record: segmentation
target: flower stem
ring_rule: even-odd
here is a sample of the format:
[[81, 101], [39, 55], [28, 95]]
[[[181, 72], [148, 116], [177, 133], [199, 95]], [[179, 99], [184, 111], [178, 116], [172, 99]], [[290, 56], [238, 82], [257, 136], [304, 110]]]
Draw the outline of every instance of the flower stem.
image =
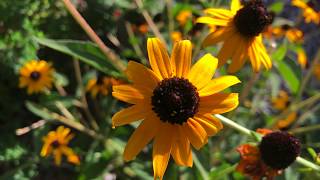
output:
[[[242, 126], [227, 118], [221, 115], [217, 114], [214, 115], [214, 116], [219, 119], [226, 125], [231, 128], [235, 129], [244, 134], [247, 135], [254, 137], [254, 133], [252, 133], [252, 131]], [[302, 165], [310, 168], [316, 171], [320, 172], [320, 166], [317, 165], [301, 157], [297, 157], [296, 162]]]

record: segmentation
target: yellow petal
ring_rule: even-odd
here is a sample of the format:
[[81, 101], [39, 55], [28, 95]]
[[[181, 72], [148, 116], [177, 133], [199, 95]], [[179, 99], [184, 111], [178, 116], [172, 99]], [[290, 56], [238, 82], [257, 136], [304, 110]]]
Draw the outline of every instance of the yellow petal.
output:
[[176, 137], [173, 143], [172, 152], [171, 151], [172, 156], [176, 163], [177, 164], [181, 166], [185, 166], [192, 167], [193, 163], [192, 159], [192, 155], [190, 146], [190, 142], [185, 135], [181, 132], [182, 130], [178, 125], [177, 127], [176, 133], [175, 135]]
[[124, 109], [120, 111], [113, 115], [112, 119], [112, 123], [114, 127], [119, 126], [125, 125], [136, 121], [141, 120], [145, 118], [148, 112], [146, 114], [146, 108], [140, 105], [134, 105], [132, 106]]
[[231, 11], [224, 9], [220, 9], [210, 8], [205, 10], [204, 9], [205, 14], [207, 14], [211, 16], [212, 18], [222, 20], [229, 20], [233, 18], [233, 15]]
[[60, 149], [57, 149], [53, 151], [53, 152], [55, 163], [58, 167], [59, 166], [61, 165], [62, 155], [62, 151], [61, 153]]
[[190, 69], [191, 63], [192, 49], [192, 45], [190, 41], [188, 40], [184, 40], [176, 43], [174, 45], [171, 57], [172, 67], [175, 76], [180, 77], [186, 77]]
[[225, 40], [223, 45], [218, 54], [217, 57], [219, 61], [218, 63], [218, 67], [220, 67], [225, 64], [230, 57], [232, 57], [235, 51], [238, 47], [237, 45], [238, 41], [241, 37], [237, 34], [239, 33], [233, 33], [233, 34], [229, 36], [229, 38]]
[[255, 46], [255, 48], [259, 53], [259, 55], [261, 59], [261, 61], [265, 68], [268, 70], [272, 67], [272, 62], [268, 54], [267, 53], [265, 46], [263, 44], [262, 40], [262, 36], [260, 35], [258, 39], [257, 37], [253, 45]]
[[[149, 38], [147, 41], [147, 47], [150, 64], [153, 70], [158, 76], [159, 77], [163, 78], [167, 78], [171, 77], [172, 73], [171, 65], [170, 62], [168, 54], [165, 47], [158, 38]], [[143, 77], [145, 76], [141, 76], [139, 77]]]
[[231, 93], [227, 94], [223, 93], [218, 93], [220, 94], [214, 94], [210, 96], [200, 97], [200, 103], [199, 110], [199, 114], [207, 114], [205, 113], [219, 114], [231, 111], [237, 107], [239, 103], [238, 98], [238, 93]]
[[249, 44], [246, 39], [241, 39], [239, 43], [238, 44], [238, 49], [236, 49], [234, 54], [232, 58], [232, 62], [229, 66], [227, 70], [230, 73], [234, 73], [240, 69], [244, 64], [246, 60], [248, 53], [248, 44]]
[[141, 123], [131, 136], [125, 148], [124, 153], [124, 159], [125, 161], [129, 161], [131, 160], [148, 144], [158, 131], [159, 127], [160, 124], [158, 119], [154, 119], [157, 117], [153, 117], [151, 116], [149, 117], [148, 117], [143, 121]]
[[228, 76], [223, 76], [216, 78], [212, 79], [206, 86], [199, 90], [199, 93], [200, 97], [207, 96], [217, 93], [233, 85], [241, 82], [236, 76], [226, 75]]
[[154, 140], [153, 149], [153, 161], [154, 179], [158, 178], [161, 180], [163, 179], [163, 176], [166, 170], [169, 161], [172, 145], [172, 139], [173, 141], [172, 133], [174, 130], [173, 125], [166, 123], [160, 123], [162, 124], [157, 135], [156, 136]]
[[208, 137], [209, 136], [212, 136], [216, 134], [219, 130], [215, 125], [216, 124], [211, 123], [208, 121], [201, 119], [203, 118], [194, 117], [193, 119], [197, 121], [203, 128], [206, 132]]
[[157, 84], [160, 80], [155, 73], [141, 64], [133, 61], [129, 61], [126, 73], [128, 77], [135, 85], [142, 86], [148, 88], [155, 89], [153, 88], [157, 86]]
[[212, 45], [225, 40], [229, 38], [234, 32], [235, 29], [230, 27], [222, 27], [217, 30], [211, 33], [207, 36], [203, 42], [202, 46], [205, 47]]
[[191, 118], [189, 118], [187, 122], [183, 124], [183, 132], [188, 138], [192, 145], [198, 150], [206, 143], [207, 143], [207, 134], [206, 132], [200, 124], [193, 119]]
[[200, 89], [204, 87], [209, 83], [213, 76], [217, 67], [218, 61], [217, 59], [210, 54], [209, 53], [205, 55], [193, 65], [190, 72], [188, 76], [189, 81], [200, 90]]
[[118, 86], [113, 86], [113, 90], [112, 95], [116, 98], [122, 101], [132, 104], [136, 104], [140, 102], [144, 99], [143, 95], [135, 88], [130, 85], [116, 85]]
[[233, 14], [236, 14], [239, 9], [241, 8], [241, 4], [240, 0], [232, 0], [231, 3], [231, 10]]
[[251, 64], [254, 72], [259, 72], [261, 64], [261, 57], [258, 50], [255, 47], [255, 43], [253, 42], [249, 48], [248, 54], [250, 59]]
[[204, 17], [206, 16], [197, 18], [196, 22], [199, 23], [207, 24], [212, 25], [221, 26], [225, 27], [223, 26], [228, 26], [229, 23], [230, 25], [230, 20], [228, 19], [216, 19], [212, 17]]

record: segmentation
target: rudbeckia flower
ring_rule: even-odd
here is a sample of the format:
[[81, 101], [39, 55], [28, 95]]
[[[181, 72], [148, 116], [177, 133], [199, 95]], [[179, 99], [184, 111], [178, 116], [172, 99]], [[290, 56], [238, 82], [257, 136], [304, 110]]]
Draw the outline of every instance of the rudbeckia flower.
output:
[[127, 161], [134, 159], [141, 150], [153, 139], [153, 163], [154, 177], [162, 179], [171, 155], [178, 165], [191, 167], [193, 163], [190, 143], [195, 149], [199, 149], [208, 142], [208, 137], [217, 133], [222, 127], [221, 122], [210, 114], [218, 114], [230, 111], [237, 107], [238, 103], [238, 93], [221, 93], [221, 91], [230, 86], [241, 82], [234, 76], [223, 76], [212, 79], [219, 61], [209, 54], [206, 54], [191, 67], [191, 58], [192, 46], [190, 41], [186, 40], [180, 41], [174, 44], [173, 51], [170, 59], [163, 44], [156, 38], [150, 38], [147, 42], [148, 55], [151, 67], [151, 69], [130, 60], [126, 73], [132, 84], [113, 86], [113, 96], [118, 99], [124, 101], [133, 105], [116, 113], [112, 118], [113, 127], [119, 126], [142, 120], [140, 124], [129, 139], [124, 151], [124, 159]]
[[304, 38], [303, 32], [301, 30], [297, 29], [285, 24], [286, 25], [279, 26], [281, 27], [276, 27], [272, 29], [272, 33], [277, 37], [285, 36], [289, 41], [294, 43], [298, 43], [303, 41], [303, 36]]
[[289, 100], [289, 96], [287, 92], [282, 90], [280, 90], [278, 96], [272, 99], [272, 103], [274, 108], [278, 110], [283, 110], [287, 108], [290, 102]]
[[291, 3], [292, 5], [297, 7], [301, 9], [303, 11], [303, 15], [305, 19], [304, 19], [306, 23], [308, 23], [312, 22], [316, 24], [319, 24], [320, 22], [320, 13], [317, 12], [313, 9], [311, 3], [310, 5], [301, 0], [292, 0]]
[[182, 39], [182, 33], [179, 31], [175, 31], [170, 34], [172, 42], [175, 42], [183, 40]]
[[121, 81], [115, 79], [110, 77], [100, 75], [96, 78], [93, 78], [89, 80], [86, 87], [86, 91], [89, 92], [94, 99], [98, 94], [100, 94], [104, 96], [108, 95], [109, 91], [113, 85], [121, 84]]
[[190, 10], [183, 10], [181, 11], [180, 11], [176, 17], [176, 19], [180, 25], [180, 26], [184, 26], [187, 22], [190, 18], [191, 20], [192, 15], [192, 11]]
[[279, 129], [285, 129], [289, 127], [297, 118], [297, 112], [291, 112], [286, 118], [282, 119], [279, 120], [276, 124], [276, 128]]
[[270, 69], [272, 67], [272, 63], [267, 53], [264, 45], [263, 45], [261, 32], [272, 22], [272, 15], [268, 13], [263, 3], [259, 0], [254, 0], [247, 2], [242, 7], [239, 0], [232, 0], [231, 5], [231, 10], [219, 9], [208, 9], [204, 11], [206, 16], [198, 18], [196, 22], [206, 24], [219, 26], [218, 30], [211, 33], [206, 37], [203, 43], [204, 47], [215, 44], [219, 42], [224, 42], [222, 47], [218, 55], [219, 63], [219, 67], [225, 64], [230, 57], [232, 61], [231, 64], [228, 68], [228, 72], [233, 73], [239, 70], [244, 64], [247, 58], [249, 57], [254, 71], [257, 72], [261, 69], [261, 63], [266, 69]]
[[74, 137], [74, 135], [70, 133], [70, 129], [63, 126], [59, 126], [56, 131], [49, 131], [48, 135], [43, 138], [44, 144], [42, 148], [41, 153], [40, 155], [43, 157], [50, 156], [48, 155], [53, 154], [55, 162], [55, 163], [58, 167], [61, 163], [62, 159], [62, 155], [66, 155], [68, 162], [72, 163], [77, 165], [80, 164], [80, 159], [68, 145], [69, 141]]
[[27, 62], [20, 70], [19, 88], [23, 88], [27, 87], [27, 93], [29, 94], [42, 92], [51, 88], [52, 87], [53, 75], [54, 70], [53, 69], [50, 64], [43, 60], [37, 61], [38, 60], [33, 60], [29, 62]]

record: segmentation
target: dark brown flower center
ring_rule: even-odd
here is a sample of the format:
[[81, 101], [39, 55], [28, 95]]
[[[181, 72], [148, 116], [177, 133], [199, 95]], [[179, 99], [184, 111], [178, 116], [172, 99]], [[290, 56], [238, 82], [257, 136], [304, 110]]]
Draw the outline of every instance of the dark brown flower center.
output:
[[97, 78], [97, 80], [96, 84], [99, 85], [103, 85], [104, 84], [104, 80], [105, 76], [99, 74]]
[[57, 148], [61, 145], [60, 144], [58, 140], [56, 140], [51, 143], [51, 144], [53, 148]]
[[271, 13], [267, 12], [267, 10], [263, 3], [259, 0], [253, 0], [251, 1], [246, 3], [243, 8], [239, 9], [234, 18], [234, 22], [237, 29], [239, 33], [246, 37], [250, 38], [259, 35], [272, 21], [272, 17]]
[[291, 26], [287, 24], [285, 24], [281, 26], [281, 29], [286, 31], [292, 28], [291, 27]]
[[30, 78], [35, 81], [39, 80], [41, 76], [40, 72], [36, 71], [33, 71], [32, 73], [31, 71]]
[[174, 77], [162, 80], [154, 90], [153, 92], [152, 101], [153, 110], [157, 115], [160, 119], [160, 120], [164, 122], [168, 122], [172, 124], [182, 124], [188, 120], [188, 118], [193, 117], [197, 113], [199, 104], [199, 95], [195, 86], [192, 85], [188, 80], [183, 78]]

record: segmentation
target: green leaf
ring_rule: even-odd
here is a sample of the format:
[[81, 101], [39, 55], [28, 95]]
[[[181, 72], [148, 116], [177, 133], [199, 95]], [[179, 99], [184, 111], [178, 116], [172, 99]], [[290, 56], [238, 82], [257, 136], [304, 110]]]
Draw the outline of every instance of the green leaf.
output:
[[284, 2], [279, 2], [281, 1], [277, 2], [276, 2], [271, 5], [268, 9], [270, 11], [274, 11], [272, 12], [278, 13], [282, 12], [284, 6]]
[[300, 82], [297, 76], [289, 65], [283, 61], [279, 61], [278, 63], [277, 61], [277, 67], [280, 74], [287, 84], [291, 91], [291, 92], [296, 93], [297, 93], [300, 85]]
[[67, 54], [76, 58], [83, 62], [104, 73], [110, 76], [117, 77], [123, 77], [122, 73], [109, 61], [108, 61], [104, 55], [96, 45], [90, 42], [85, 41], [69, 40], [56, 40], [41, 38], [43, 39], [37, 38], [34, 39], [40, 44], [61, 52]]
[[41, 106], [29, 101], [27, 101], [26, 104], [27, 109], [36, 115], [44, 119], [54, 119], [50, 113], [45, 109], [41, 107]]
[[227, 175], [230, 173], [231, 173], [235, 170], [236, 166], [237, 165], [231, 165], [227, 163], [225, 163], [221, 165], [216, 168], [210, 172], [210, 179], [228, 179]]
[[286, 41], [271, 55], [272, 60], [275, 61], [281, 61], [285, 58], [288, 48]]

